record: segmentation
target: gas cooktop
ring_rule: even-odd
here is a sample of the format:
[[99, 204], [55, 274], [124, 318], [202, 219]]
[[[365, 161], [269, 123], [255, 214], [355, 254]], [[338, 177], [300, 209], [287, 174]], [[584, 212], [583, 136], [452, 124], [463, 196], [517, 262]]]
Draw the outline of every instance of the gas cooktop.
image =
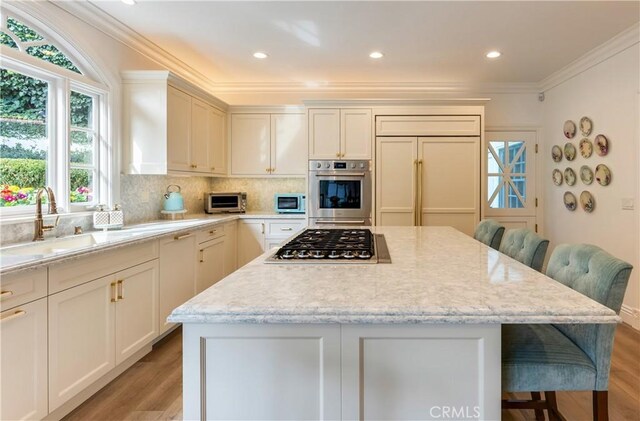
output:
[[266, 263], [390, 263], [390, 259], [383, 234], [374, 234], [368, 229], [359, 228], [347, 229], [314, 228], [305, 230], [280, 248], [271, 256], [267, 259]]

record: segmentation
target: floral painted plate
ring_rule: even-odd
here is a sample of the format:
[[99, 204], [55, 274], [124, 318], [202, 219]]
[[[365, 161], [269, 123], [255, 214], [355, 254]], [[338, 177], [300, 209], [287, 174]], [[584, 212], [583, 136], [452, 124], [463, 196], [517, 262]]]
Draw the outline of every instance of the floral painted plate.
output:
[[569, 211], [575, 211], [575, 210], [577, 206], [577, 202], [576, 198], [574, 194], [570, 192], [565, 192], [563, 198], [565, 206]]
[[554, 162], [559, 162], [561, 161], [563, 156], [563, 152], [559, 145], [554, 145], [552, 148], [552, 158]]
[[595, 201], [591, 193], [587, 191], [583, 191], [580, 195], [580, 202], [581, 206], [585, 212], [589, 213], [593, 212], [593, 211], [595, 207]]
[[576, 175], [573, 169], [568, 167], [564, 171], [564, 180], [567, 185], [571, 186], [575, 185], [576, 181], [577, 180]]
[[594, 179], [594, 174], [590, 167], [586, 165], [583, 165], [580, 169], [580, 178], [583, 183], [587, 185], [593, 184], [592, 183]]
[[563, 126], [563, 131], [566, 138], [571, 139], [575, 136], [576, 132], [576, 124], [572, 121], [570, 120], [566, 120]]
[[595, 170], [595, 178], [598, 183], [603, 186], [606, 186], [610, 184], [612, 179], [612, 175], [610, 170], [607, 166], [603, 164], [599, 164]]
[[591, 133], [593, 128], [593, 124], [589, 117], [584, 116], [586, 117], [582, 117], [579, 123], [580, 127], [580, 130], [583, 136], [589, 136]]
[[576, 150], [575, 146], [571, 143], [567, 142], [564, 147], [564, 154], [565, 156], [568, 161], [572, 161], [575, 159], [576, 155]]
[[554, 183], [557, 187], [558, 186], [562, 185], [563, 181], [563, 176], [562, 172], [558, 169], [554, 169], [552, 173], [553, 184]]
[[581, 156], [585, 158], [589, 158], [592, 155], [593, 151], [593, 145], [591, 141], [587, 138], [583, 138], [579, 143], [579, 148]]
[[598, 135], [597, 135], [594, 142], [595, 150], [596, 154], [600, 156], [605, 156], [608, 154], [609, 150], [609, 142], [605, 135], [600, 134]]

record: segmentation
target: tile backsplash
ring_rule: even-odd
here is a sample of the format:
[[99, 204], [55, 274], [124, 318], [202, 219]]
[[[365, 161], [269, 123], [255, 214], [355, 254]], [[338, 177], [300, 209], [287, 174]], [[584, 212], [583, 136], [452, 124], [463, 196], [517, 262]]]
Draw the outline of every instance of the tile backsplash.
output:
[[242, 191], [247, 193], [247, 211], [251, 212], [256, 211], [274, 212], [274, 195], [277, 193], [305, 193], [307, 187], [305, 178], [301, 177], [299, 178], [213, 178], [211, 182], [211, 191], [220, 192], [238, 192]]
[[[306, 191], [306, 178], [300, 178], [225, 178], [189, 177], [154, 175], [121, 175], [121, 204], [124, 212], [125, 224], [136, 224], [160, 219], [164, 193], [168, 185], [174, 184], [180, 186], [188, 214], [200, 214], [204, 212], [203, 193], [209, 191], [227, 192], [242, 191], [247, 192], [247, 211], [274, 212], [274, 193], [298, 193]], [[31, 240], [33, 236], [33, 219], [25, 222], [5, 224], [1, 226], [0, 244], [4, 245]], [[73, 234], [75, 226], [80, 226], [84, 231], [93, 230], [92, 215], [66, 215], [60, 218], [59, 226], [52, 232], [45, 233], [45, 238], [56, 236], [64, 236]], [[55, 217], [44, 215], [45, 224], [53, 224]]]

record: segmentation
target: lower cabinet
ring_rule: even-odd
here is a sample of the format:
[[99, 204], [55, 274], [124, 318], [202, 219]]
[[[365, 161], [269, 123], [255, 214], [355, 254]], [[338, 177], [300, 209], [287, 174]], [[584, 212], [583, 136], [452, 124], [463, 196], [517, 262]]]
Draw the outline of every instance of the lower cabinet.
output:
[[2, 351], [0, 355], [0, 420], [30, 420], [43, 418], [48, 414], [47, 387], [47, 298], [42, 298], [32, 302], [0, 313], [0, 336], [2, 344]]
[[161, 334], [173, 327], [173, 323], [167, 322], [167, 318], [175, 308], [184, 303], [195, 295], [195, 274], [196, 238], [195, 234], [189, 232], [188, 234], [176, 235], [160, 241], [159, 253], [160, 267], [159, 292], [159, 329]]
[[151, 311], [157, 303], [158, 261], [153, 260], [52, 295], [48, 297], [49, 337], [49, 412], [54, 410], [112, 369], [152, 340], [158, 333], [156, 313]]
[[239, 221], [238, 230], [238, 268], [242, 267], [264, 252], [265, 224], [264, 220], [255, 220], [248, 219]]
[[223, 278], [225, 275], [224, 270], [225, 248], [225, 236], [199, 244], [198, 259], [196, 270], [196, 293], [200, 293]]
[[238, 237], [237, 239], [238, 231], [238, 225], [237, 221], [234, 221], [225, 225], [224, 257], [223, 273], [225, 277], [235, 271], [238, 267]]

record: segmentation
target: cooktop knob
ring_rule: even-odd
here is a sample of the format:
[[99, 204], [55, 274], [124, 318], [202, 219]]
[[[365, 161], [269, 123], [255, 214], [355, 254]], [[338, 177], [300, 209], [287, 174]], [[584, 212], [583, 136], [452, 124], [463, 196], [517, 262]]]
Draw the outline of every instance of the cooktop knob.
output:
[[316, 166], [319, 170], [322, 166], [322, 165], [319, 161], [316, 165]]
[[360, 163], [360, 168], [363, 169], [365, 168], [365, 163]]
[[328, 170], [331, 166], [331, 164], [330, 163], [326, 163], [325, 166]]

